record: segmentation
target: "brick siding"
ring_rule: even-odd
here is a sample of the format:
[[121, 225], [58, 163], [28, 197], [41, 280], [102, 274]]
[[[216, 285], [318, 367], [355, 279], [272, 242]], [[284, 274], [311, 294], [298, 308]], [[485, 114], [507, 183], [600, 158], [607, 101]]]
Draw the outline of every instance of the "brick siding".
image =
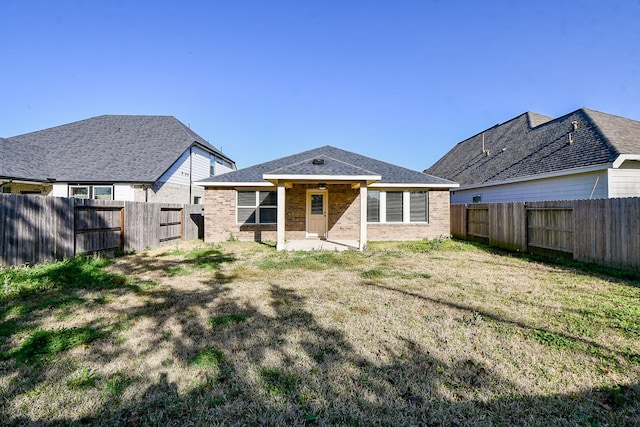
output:
[[[262, 241], [277, 241], [276, 225], [236, 224], [236, 188], [215, 187], [206, 189], [205, 204], [205, 242], [225, 241], [231, 238], [247, 241], [251, 240]], [[368, 224], [368, 240], [410, 240], [446, 236], [450, 234], [449, 191], [429, 191], [429, 223]], [[360, 206], [360, 189], [352, 189], [350, 184], [327, 185], [328, 219], [328, 238], [336, 240], [357, 240], [359, 236]], [[286, 233], [285, 240], [300, 240], [306, 238], [306, 216], [307, 190], [317, 188], [317, 185], [307, 184], [298, 184], [286, 190], [285, 203]]]

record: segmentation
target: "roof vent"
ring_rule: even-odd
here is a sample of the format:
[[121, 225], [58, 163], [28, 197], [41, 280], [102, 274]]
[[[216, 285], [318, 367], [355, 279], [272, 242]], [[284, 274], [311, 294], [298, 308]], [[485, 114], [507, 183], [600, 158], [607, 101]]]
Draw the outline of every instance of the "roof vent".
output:
[[574, 133], [578, 128], [578, 121], [575, 121], [575, 120], [571, 122], [572, 130]]
[[317, 165], [324, 165], [325, 162], [324, 159], [322, 159], [316, 158], [318, 159], [313, 159], [312, 164]]

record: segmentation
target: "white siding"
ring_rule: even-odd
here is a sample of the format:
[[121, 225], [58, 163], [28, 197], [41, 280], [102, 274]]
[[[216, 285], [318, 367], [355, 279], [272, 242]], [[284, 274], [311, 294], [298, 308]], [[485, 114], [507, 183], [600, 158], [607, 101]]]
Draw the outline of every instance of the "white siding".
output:
[[451, 203], [472, 203], [474, 195], [481, 195], [481, 202], [539, 201], [552, 200], [565, 200], [590, 199], [593, 190], [593, 198], [608, 198], [608, 178], [607, 171], [594, 172], [542, 179], [523, 182], [499, 185], [489, 187], [463, 190], [452, 189], [451, 194]]
[[135, 194], [133, 186], [129, 184], [114, 184], [114, 200], [129, 201], [135, 201]]
[[640, 197], [640, 169], [609, 169], [609, 197], [613, 198], [618, 197]]
[[180, 157], [162, 176], [159, 180], [161, 182], [165, 182], [173, 184], [183, 185], [190, 186], [190, 166], [189, 157], [190, 151], [188, 148]]
[[207, 178], [209, 178], [210, 174], [210, 166], [209, 153], [197, 147], [193, 149], [192, 164], [192, 180], [193, 182]]
[[59, 183], [54, 183], [52, 187], [52, 191], [49, 195], [56, 197], [68, 197], [68, 186], [67, 184]]
[[220, 175], [235, 170], [224, 165], [217, 163], [215, 163], [214, 170], [214, 174], [216, 175]]
[[[189, 186], [190, 182], [195, 182], [210, 177], [210, 168], [211, 162], [209, 153], [194, 146], [192, 150], [193, 154], [191, 161], [189, 160], [190, 150], [186, 150], [182, 155], [163, 175], [159, 180], [161, 182]], [[228, 172], [234, 170], [221, 164], [215, 163], [215, 175]]]

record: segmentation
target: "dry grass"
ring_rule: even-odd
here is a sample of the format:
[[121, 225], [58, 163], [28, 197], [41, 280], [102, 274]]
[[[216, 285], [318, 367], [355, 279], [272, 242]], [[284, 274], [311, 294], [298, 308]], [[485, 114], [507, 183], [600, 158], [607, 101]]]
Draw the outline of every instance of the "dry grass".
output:
[[640, 418], [640, 284], [635, 278], [620, 279], [574, 266], [554, 265], [453, 241], [372, 244], [366, 253], [277, 253], [267, 245], [233, 242], [215, 245], [190, 242], [116, 259], [110, 266], [81, 264], [69, 275], [70, 265], [38, 270], [25, 279], [14, 269], [0, 270], [4, 284], [0, 309], [0, 368], [1, 424], [57, 423], [108, 425], [446, 425], [637, 425]]

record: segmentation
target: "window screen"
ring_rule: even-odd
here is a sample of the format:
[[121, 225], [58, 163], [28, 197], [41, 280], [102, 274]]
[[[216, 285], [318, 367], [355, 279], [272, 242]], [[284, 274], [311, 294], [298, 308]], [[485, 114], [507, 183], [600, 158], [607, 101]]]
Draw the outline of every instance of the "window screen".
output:
[[428, 192], [424, 191], [411, 191], [410, 194], [410, 222], [428, 222], [428, 217], [427, 215], [428, 211]]
[[386, 192], [386, 218], [387, 222], [403, 222], [403, 192]]
[[380, 191], [367, 191], [367, 222], [380, 222]]

